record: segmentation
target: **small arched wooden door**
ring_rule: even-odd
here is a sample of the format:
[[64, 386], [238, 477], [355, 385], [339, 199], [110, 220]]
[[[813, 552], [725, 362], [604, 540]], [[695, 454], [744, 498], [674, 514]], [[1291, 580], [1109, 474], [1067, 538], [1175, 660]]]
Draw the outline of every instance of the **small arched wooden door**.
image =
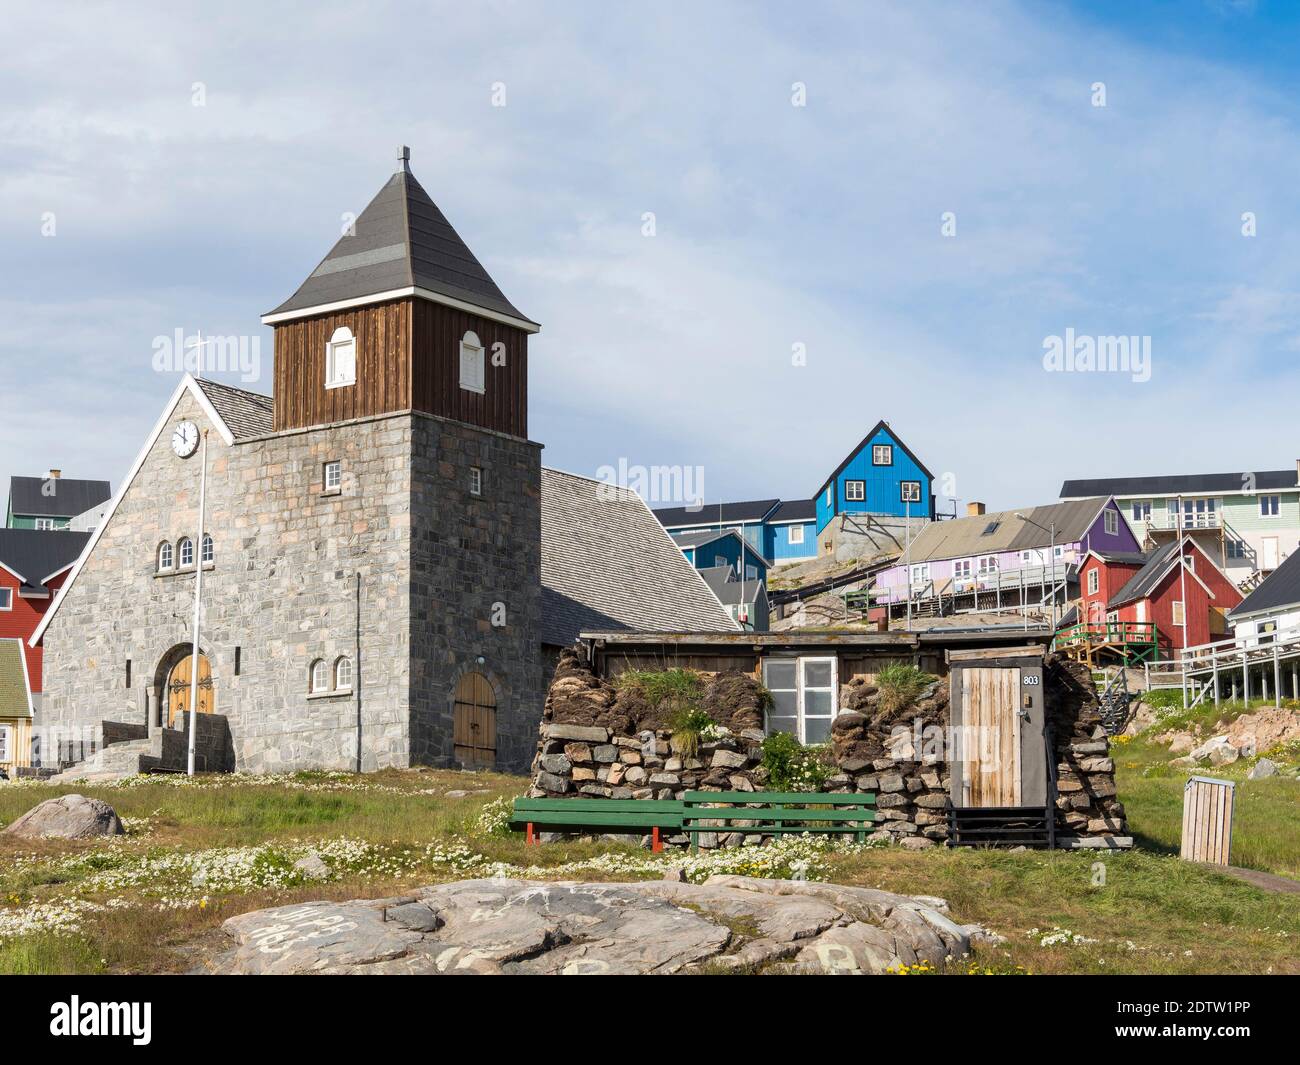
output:
[[[188, 712], [190, 703], [193, 655], [187, 655], [176, 664], [169, 675], [166, 688], [168, 712], [167, 717], [168, 727], [175, 727], [178, 717], [183, 724], [183, 715]], [[214, 691], [209, 660], [201, 653], [198, 657], [199, 664], [196, 697], [196, 706], [199, 713], [213, 713], [215, 706]]]
[[472, 767], [492, 767], [496, 759], [496, 730], [495, 726], [496, 704], [495, 693], [490, 681], [480, 673], [468, 672], [458, 680], [454, 702], [454, 756], [461, 765]]

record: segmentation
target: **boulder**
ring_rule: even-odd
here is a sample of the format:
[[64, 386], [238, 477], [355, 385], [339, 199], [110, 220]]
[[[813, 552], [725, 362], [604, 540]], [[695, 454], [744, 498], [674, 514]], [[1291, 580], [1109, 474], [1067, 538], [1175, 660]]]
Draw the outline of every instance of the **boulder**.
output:
[[71, 794], [45, 801], [28, 811], [4, 829], [4, 834], [25, 838], [44, 838], [82, 839], [108, 835], [120, 835], [125, 831], [115, 810], [102, 800], [85, 797], [79, 794]]
[[1267, 758], [1262, 758], [1247, 772], [1247, 780], [1257, 780], [1278, 775], [1278, 766], [1271, 760]]
[[1220, 735], [1212, 738], [1190, 752], [1190, 757], [1197, 762], [1208, 761], [1215, 766], [1229, 764], [1237, 760], [1240, 755], [1239, 750], [1234, 746], [1226, 735]]

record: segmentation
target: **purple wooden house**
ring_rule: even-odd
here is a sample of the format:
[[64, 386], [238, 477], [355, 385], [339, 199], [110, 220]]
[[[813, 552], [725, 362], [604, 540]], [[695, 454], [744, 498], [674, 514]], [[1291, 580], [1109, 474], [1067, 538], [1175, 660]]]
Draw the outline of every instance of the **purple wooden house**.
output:
[[914, 613], [922, 616], [966, 610], [994, 610], [1068, 603], [1072, 597], [1069, 585], [1075, 578], [1076, 563], [1091, 549], [1106, 554], [1137, 553], [1140, 546], [1114, 498], [1099, 497], [987, 514], [982, 503], [970, 503], [965, 518], [930, 523], [913, 539], [898, 564], [878, 574], [872, 590], [872, 602], [897, 616], [910, 598]]

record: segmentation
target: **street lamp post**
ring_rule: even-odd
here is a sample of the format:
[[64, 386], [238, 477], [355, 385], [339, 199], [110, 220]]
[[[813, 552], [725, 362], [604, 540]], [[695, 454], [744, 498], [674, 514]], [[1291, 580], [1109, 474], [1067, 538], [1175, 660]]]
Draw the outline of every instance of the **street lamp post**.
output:
[[1049, 533], [1049, 558], [1048, 562], [1051, 567], [1052, 598], [1050, 607], [1051, 627], [1055, 631], [1057, 621], [1056, 608], [1055, 563], [1055, 522], [1050, 522], [1050, 528], [1042, 525], [1020, 512], [1016, 512], [1015, 517], [1044, 531]]

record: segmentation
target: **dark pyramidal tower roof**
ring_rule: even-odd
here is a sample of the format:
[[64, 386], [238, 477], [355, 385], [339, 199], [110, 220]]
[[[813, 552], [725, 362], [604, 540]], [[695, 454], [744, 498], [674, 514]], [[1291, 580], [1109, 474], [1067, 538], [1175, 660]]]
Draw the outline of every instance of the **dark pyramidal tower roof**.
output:
[[401, 149], [401, 168], [393, 175], [356, 220], [353, 234], [344, 235], [292, 296], [268, 314], [268, 318], [316, 307], [415, 288], [516, 320], [533, 331], [538, 327], [513, 306], [409, 170], [409, 149]]

